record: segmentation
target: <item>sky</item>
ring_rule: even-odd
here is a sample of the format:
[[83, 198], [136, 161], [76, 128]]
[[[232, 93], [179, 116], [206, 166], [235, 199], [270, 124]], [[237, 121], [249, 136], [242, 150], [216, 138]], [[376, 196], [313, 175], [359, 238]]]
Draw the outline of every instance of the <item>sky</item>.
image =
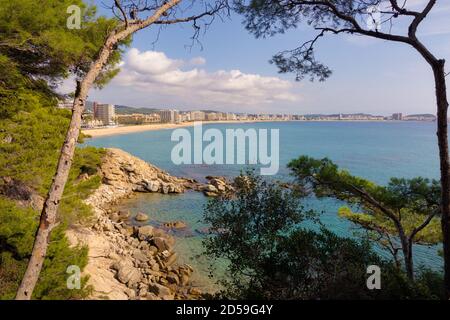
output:
[[[243, 17], [234, 13], [222, 20], [216, 19], [206, 32], [200, 35], [199, 42], [192, 45], [191, 37], [193, 32], [190, 24], [168, 26], [161, 30], [156, 26], [140, 31], [134, 36], [132, 45], [123, 57], [120, 74], [102, 90], [92, 90], [88, 100], [127, 106], [188, 110], [209, 109], [227, 112], [305, 114], [318, 113], [352, 113], [361, 112], [384, 115], [400, 112], [405, 114], [428, 113], [435, 114], [434, 84], [431, 69], [419, 54], [406, 45], [358, 36], [343, 35], [337, 36], [330, 35], [321, 39], [316, 48], [317, 58], [333, 70], [332, 76], [324, 82], [295, 81], [295, 74], [279, 74], [276, 66], [269, 63], [270, 58], [279, 51], [294, 48], [313, 37], [315, 33], [310, 27], [302, 25], [281, 35], [263, 39], [257, 39], [245, 29], [242, 23]], [[420, 27], [418, 35], [436, 56], [450, 61], [450, 1], [438, 1], [437, 5]], [[408, 0], [411, 9], [422, 9], [425, 0]], [[405, 32], [404, 24], [394, 25], [393, 32]], [[108, 10], [100, 9], [100, 13], [109, 14]], [[100, 1], [95, 0], [96, 5], [101, 6]]]

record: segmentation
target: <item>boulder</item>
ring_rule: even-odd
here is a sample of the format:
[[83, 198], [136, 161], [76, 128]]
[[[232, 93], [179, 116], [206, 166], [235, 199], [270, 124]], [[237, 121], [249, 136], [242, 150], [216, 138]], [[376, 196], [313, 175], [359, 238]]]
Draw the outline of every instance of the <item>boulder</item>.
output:
[[153, 240], [154, 245], [157, 247], [160, 252], [167, 250], [167, 251], [171, 251], [173, 246], [168, 239], [161, 237], [154, 237]]
[[185, 222], [177, 220], [177, 221], [168, 222], [164, 223], [163, 224], [164, 227], [170, 229], [183, 229], [187, 227], [187, 224]]
[[123, 259], [119, 260], [121, 258], [116, 254], [113, 255], [116, 256], [117, 256], [118, 260], [116, 261], [111, 265], [111, 269], [118, 271], [123, 268], [126, 267], [132, 267], [133, 265], [132, 261], [127, 259]]
[[141, 262], [145, 262], [149, 261], [149, 259], [142, 251], [137, 249], [133, 253], [133, 259], [134, 257], [137, 261]]
[[154, 180], [150, 181], [149, 180], [145, 180], [144, 182], [146, 186], [146, 189], [151, 192], [158, 192], [160, 188], [160, 182], [158, 180]]
[[202, 292], [198, 289], [193, 287], [191, 288], [190, 288], [189, 292], [191, 295], [195, 295], [198, 296], [202, 294]]
[[156, 283], [152, 284], [151, 283], [148, 290], [153, 293], [160, 297], [168, 296], [172, 295], [172, 294], [171, 290], [167, 287]]
[[130, 216], [131, 215], [129, 211], [120, 210], [117, 214], [118, 214], [119, 220], [127, 220]]
[[135, 219], [136, 221], [141, 222], [147, 221], [149, 219], [147, 214], [140, 212], [136, 214]]
[[117, 212], [113, 212], [109, 214], [109, 216], [110, 220], [114, 222], [118, 222], [120, 220], [119, 217], [118, 213]]
[[139, 226], [138, 233], [138, 237], [140, 241], [145, 240], [153, 236], [154, 234], [154, 229], [152, 226], [148, 225], [140, 227]]
[[178, 277], [175, 273], [171, 272], [167, 275], [166, 280], [171, 284], [179, 285], [180, 281]]
[[218, 192], [217, 188], [213, 185], [211, 184], [209, 184], [205, 186], [205, 191], [210, 192], [214, 192], [214, 193]]
[[141, 273], [137, 268], [128, 266], [123, 266], [118, 270], [117, 277], [117, 278], [120, 282], [125, 284], [130, 287], [136, 284], [140, 281], [142, 277]]
[[177, 258], [177, 253], [174, 253], [172, 254], [168, 257], [167, 257], [165, 262], [166, 266], [170, 266], [174, 264], [176, 262]]
[[124, 235], [124, 236], [128, 236], [129, 237], [133, 235], [134, 231], [132, 226], [124, 226], [120, 231], [120, 233]]
[[205, 191], [203, 192], [205, 196], [210, 197], [216, 197], [219, 195], [215, 192]]

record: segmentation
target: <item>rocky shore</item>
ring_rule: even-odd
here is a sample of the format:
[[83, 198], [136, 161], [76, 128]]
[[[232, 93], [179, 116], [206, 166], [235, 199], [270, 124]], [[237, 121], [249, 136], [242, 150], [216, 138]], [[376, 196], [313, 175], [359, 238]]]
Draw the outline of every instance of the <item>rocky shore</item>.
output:
[[[147, 300], [162, 299], [201, 299], [202, 293], [191, 284], [190, 277], [194, 271], [190, 265], [177, 265], [177, 255], [173, 249], [175, 239], [163, 230], [148, 225], [137, 227], [129, 223], [130, 216], [129, 212], [116, 212], [110, 208], [120, 200], [130, 196], [135, 192], [183, 193], [187, 188], [215, 195], [224, 188], [220, 182], [214, 182], [217, 186], [213, 189], [211, 184], [204, 185], [193, 180], [174, 177], [154, 166], [119, 149], [107, 149], [100, 170], [102, 184], [85, 202], [92, 206], [95, 213], [92, 225], [73, 227], [66, 234], [73, 245], [87, 245], [89, 249], [89, 261], [83, 273], [89, 276], [88, 284], [93, 287], [92, 299], [143, 299]], [[181, 222], [173, 222], [174, 227]], [[140, 216], [141, 222], [146, 217]]]

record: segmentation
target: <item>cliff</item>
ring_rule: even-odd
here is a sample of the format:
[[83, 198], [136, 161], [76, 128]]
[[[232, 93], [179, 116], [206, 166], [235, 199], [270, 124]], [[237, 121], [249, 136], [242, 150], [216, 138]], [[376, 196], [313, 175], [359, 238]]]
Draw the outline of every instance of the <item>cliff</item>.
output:
[[89, 261], [84, 270], [84, 274], [89, 276], [88, 284], [93, 287], [92, 299], [196, 299], [200, 298], [200, 292], [191, 286], [190, 277], [193, 270], [189, 265], [176, 265], [177, 256], [173, 249], [174, 239], [164, 231], [150, 226], [133, 227], [126, 223], [130, 213], [113, 211], [108, 207], [121, 199], [137, 192], [182, 193], [188, 188], [200, 190], [200, 185], [191, 180], [174, 177], [160, 169], [119, 149], [108, 149], [99, 170], [102, 178], [102, 184], [85, 202], [93, 207], [95, 214], [91, 227], [81, 226], [71, 228], [67, 233], [72, 244], [87, 245], [89, 249]]

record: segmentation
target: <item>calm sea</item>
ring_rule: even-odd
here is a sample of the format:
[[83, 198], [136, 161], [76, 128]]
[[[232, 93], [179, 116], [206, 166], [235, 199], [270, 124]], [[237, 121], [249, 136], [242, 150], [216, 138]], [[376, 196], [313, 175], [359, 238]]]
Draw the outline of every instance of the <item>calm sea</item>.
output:
[[[439, 171], [438, 154], [435, 131], [435, 123], [417, 122], [262, 122], [258, 123], [218, 124], [204, 125], [204, 130], [208, 128], [216, 128], [222, 131], [228, 128], [280, 129], [280, 168], [277, 179], [290, 179], [286, 164], [291, 160], [303, 154], [318, 158], [327, 157], [352, 173], [382, 184], [388, 183], [390, 177], [410, 177], [421, 176], [432, 178], [438, 178]], [[174, 235], [179, 238], [176, 250], [181, 253], [179, 259], [194, 266], [197, 271], [196, 282], [201, 287], [212, 287], [212, 281], [207, 276], [209, 261], [202, 255], [201, 236], [196, 230], [206, 227], [201, 221], [203, 207], [207, 200], [202, 194], [191, 192], [181, 195], [142, 194], [124, 202], [121, 207], [135, 212], [142, 211], [148, 213], [154, 224], [166, 221], [181, 220], [188, 222], [191, 231]], [[201, 180], [208, 175], [236, 176], [244, 166], [240, 165], [174, 165], [171, 160], [171, 151], [176, 143], [171, 141], [172, 130], [160, 130], [97, 138], [87, 141], [86, 144], [101, 147], [113, 147], [120, 148], [175, 175], [195, 178]], [[338, 202], [327, 201], [310, 201], [307, 205], [323, 212], [322, 220], [330, 229], [343, 236], [352, 236], [355, 230], [349, 222], [337, 217]], [[416, 264], [440, 269], [443, 261], [437, 254], [437, 247], [415, 246]], [[218, 265], [217, 275], [222, 274], [223, 265]], [[193, 128], [185, 128], [190, 131], [193, 136]]]

